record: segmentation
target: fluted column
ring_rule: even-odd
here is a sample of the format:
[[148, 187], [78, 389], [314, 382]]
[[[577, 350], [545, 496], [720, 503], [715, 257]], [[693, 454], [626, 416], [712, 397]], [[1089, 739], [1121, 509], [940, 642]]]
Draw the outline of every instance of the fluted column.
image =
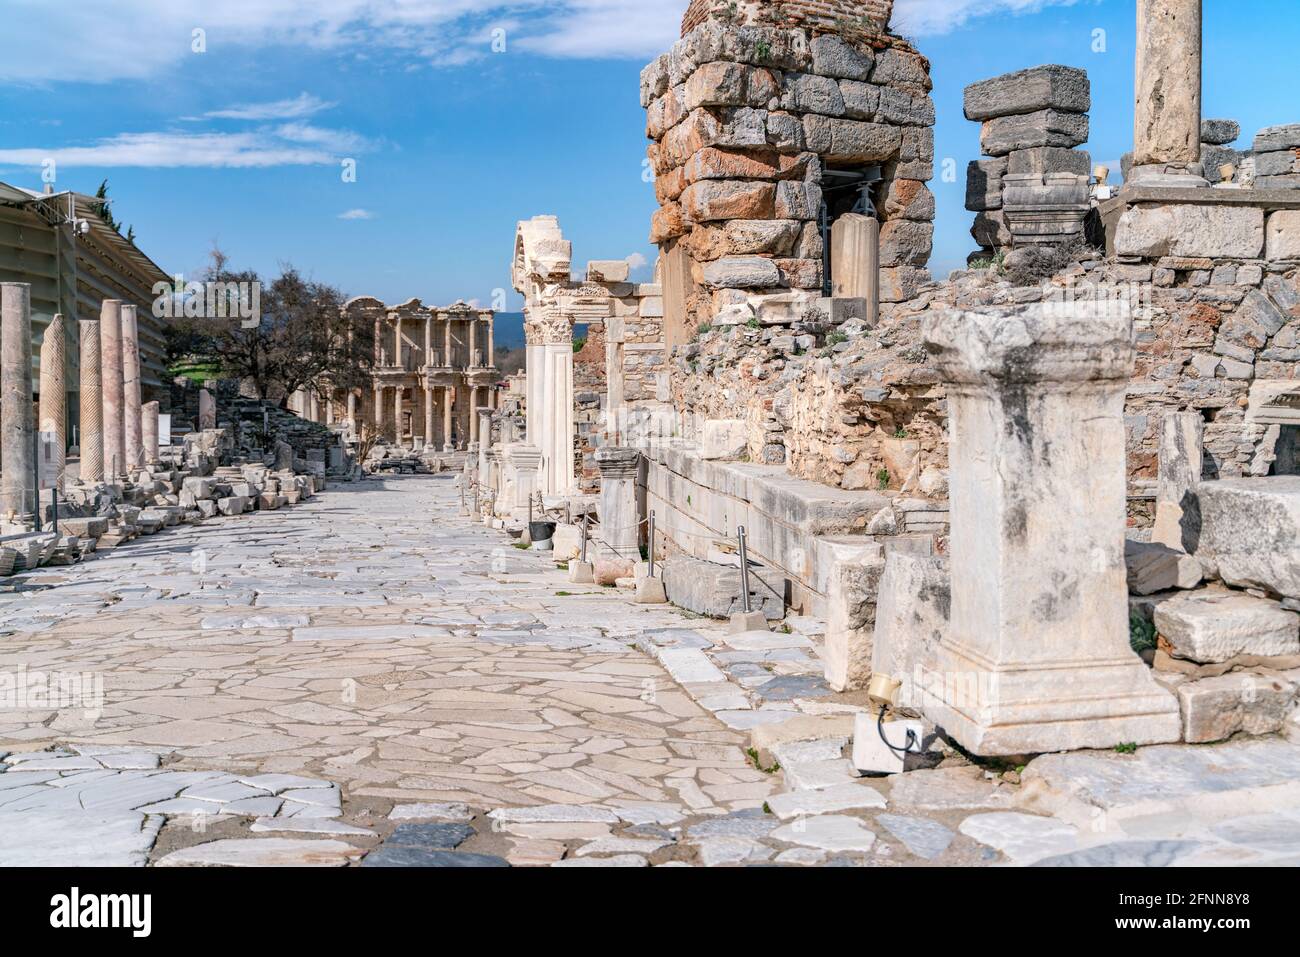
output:
[[121, 313], [123, 380], [123, 401], [125, 464], [128, 472], [141, 467], [143, 456], [141, 422], [141, 376], [137, 316], [137, 307], [133, 305], [123, 305]]
[[454, 394], [452, 386], [444, 386], [443, 393], [444, 431], [444, 451], [454, 451], [453, 432], [453, 414]]
[[45, 330], [40, 355], [39, 428], [44, 440], [52, 435], [52, 440], [41, 442], [41, 455], [51, 457], [57, 488], [63, 489], [67, 444], [66, 428], [67, 414], [67, 359], [65, 323], [62, 314], [56, 314]]
[[0, 520], [12, 516], [21, 520], [31, 515], [35, 499], [33, 425], [30, 285], [22, 283], [0, 283]]
[[102, 481], [104, 477], [104, 447], [103, 436], [101, 347], [98, 321], [83, 320], [79, 322], [80, 340], [80, 396], [80, 459], [79, 474], [82, 484]]
[[105, 478], [114, 483], [125, 471], [124, 392], [121, 311], [121, 300], [106, 300], [102, 302], [100, 323], [102, 398]]

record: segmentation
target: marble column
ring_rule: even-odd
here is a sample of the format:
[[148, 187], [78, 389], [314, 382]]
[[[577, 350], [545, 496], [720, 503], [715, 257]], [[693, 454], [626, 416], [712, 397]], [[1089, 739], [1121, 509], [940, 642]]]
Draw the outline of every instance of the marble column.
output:
[[211, 392], [206, 389], [200, 389], [199, 396], [199, 418], [198, 427], [200, 431], [217, 429], [217, 419], [215, 399]]
[[512, 479], [512, 497], [511, 518], [520, 521], [528, 520], [530, 513], [530, 505], [538, 490], [539, 469], [542, 461], [541, 451], [534, 446], [523, 444], [514, 444], [504, 451], [509, 460]]
[[42, 434], [41, 455], [51, 457], [57, 488], [63, 489], [67, 444], [66, 428], [67, 416], [67, 357], [65, 323], [62, 314], [56, 314], [45, 330], [40, 351], [39, 430]]
[[355, 390], [349, 389], [347, 395], [347, 420], [349, 429], [355, 436], [358, 427], [357, 418], [357, 395]]
[[102, 302], [100, 323], [102, 396], [105, 476], [109, 482], [117, 482], [126, 472], [124, 417], [124, 378], [121, 313], [122, 305], [121, 300], [106, 300]]
[[1158, 456], [1158, 474], [1155, 518], [1151, 541], [1193, 554], [1199, 542], [1201, 526], [1199, 504], [1195, 493], [1202, 476], [1204, 454], [1203, 445], [1204, 420], [1200, 412], [1170, 412], [1162, 417]]
[[622, 440], [625, 414], [625, 379], [624, 370], [625, 348], [625, 325], [622, 317], [610, 317], [605, 321], [606, 343], [606, 385], [605, 430], [606, 440], [613, 445], [619, 445]]
[[490, 368], [495, 368], [494, 338], [494, 320], [493, 316], [489, 315], [486, 320], [487, 332], [487, 366]]
[[405, 369], [403, 351], [402, 324], [402, 318], [400, 313], [393, 313], [394, 337], [394, 365], [400, 369]]
[[612, 552], [618, 556], [636, 561], [640, 560], [640, 517], [638, 508], [637, 481], [642, 454], [634, 449], [622, 447], [603, 447], [593, 454], [600, 473], [601, 484], [598, 511], [600, 524], [599, 535], [606, 548], [602, 549], [602, 553]]
[[479, 466], [481, 475], [487, 475], [488, 461], [487, 452], [491, 445], [491, 410], [486, 408], [478, 408], [476, 416], [477, 422], [477, 428], [476, 433], [479, 444]]
[[1130, 647], [1124, 537], [1126, 521], [1125, 394], [1134, 365], [1134, 332], [1127, 303], [1104, 302], [943, 311], [925, 320], [923, 338], [947, 391], [949, 434], [951, 621], [940, 645], [935, 672], [921, 680], [924, 713], [965, 748], [979, 755], [1014, 755], [1178, 741], [1181, 733], [1176, 697], [1155, 683], [1148, 668]]
[[435, 388], [431, 385], [425, 385], [424, 390], [424, 443], [427, 448], [436, 448], [435, 427]]
[[80, 320], [79, 372], [80, 429], [79, 444], [80, 455], [79, 476], [83, 484], [99, 482], [104, 479], [104, 443], [103, 436], [101, 348], [99, 322], [92, 320]]
[[123, 404], [125, 463], [128, 473], [136, 471], [142, 463], [143, 454], [141, 430], [141, 376], [137, 316], [137, 307], [133, 305], [123, 305], [121, 313], [123, 380]]
[[374, 327], [373, 331], [374, 343], [374, 364], [376, 368], [381, 368], [385, 363], [385, 352], [383, 344], [383, 318], [377, 315], [374, 320]]
[[444, 452], [454, 451], [453, 430], [453, 418], [454, 386], [443, 386], [443, 448]]
[[436, 365], [433, 360], [432, 355], [432, 324], [433, 320], [432, 313], [426, 313], [424, 325], [424, 366], [429, 367]]
[[865, 299], [867, 303], [867, 316], [869, 325], [874, 325], [879, 316], [879, 245], [880, 223], [874, 217], [851, 213], [839, 217], [831, 228], [831, 273], [833, 281], [833, 296], [843, 298]]
[[404, 435], [403, 421], [404, 399], [404, 389], [400, 386], [393, 388], [394, 398], [393, 406], [394, 424], [394, 443], [399, 447], [403, 445]]
[[373, 408], [374, 426], [378, 437], [383, 440], [384, 434], [383, 387], [376, 384], [373, 388]]
[[1134, 184], [1181, 186], [1207, 186], [1200, 167], [1200, 141], [1202, 88], [1202, 0], [1138, 0], [1133, 171], [1129, 181]]
[[549, 342], [544, 347], [546, 391], [543, 395], [543, 447], [544, 471], [542, 485], [544, 493], [554, 495], [567, 494], [576, 490], [574, 471], [574, 437], [575, 436], [572, 339], [570, 326], [569, 342]]
[[0, 283], [0, 522], [12, 518], [22, 521], [32, 516], [36, 493], [34, 471], [33, 401], [30, 285], [22, 283]]
[[442, 367], [452, 367], [453, 363], [452, 356], [452, 322], [449, 316], [445, 318], [444, 333], [444, 349]]
[[159, 432], [160, 406], [157, 400], [142, 404], [141, 428], [142, 442], [143, 466], [154, 466], [160, 462], [159, 447]]
[[470, 420], [469, 424], [470, 436], [470, 442], [479, 442], [480, 426], [479, 417], [477, 413], [478, 403], [478, 386], [469, 386], [469, 400]]

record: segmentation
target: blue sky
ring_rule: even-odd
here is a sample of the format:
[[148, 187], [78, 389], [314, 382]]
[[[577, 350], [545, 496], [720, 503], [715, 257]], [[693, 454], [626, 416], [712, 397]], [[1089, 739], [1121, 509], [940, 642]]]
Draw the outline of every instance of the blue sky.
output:
[[[351, 294], [443, 304], [459, 298], [488, 303], [509, 284], [508, 266], [516, 220], [554, 212], [575, 249], [575, 262], [630, 256], [651, 264], [656, 250], [646, 241], [654, 191], [641, 177], [646, 141], [638, 91], [639, 68], [674, 40], [684, 0], [65, 0], [4, 0], [5, 27], [0, 33], [0, 180], [39, 188], [42, 160], [55, 158], [56, 187], [90, 192], [107, 176], [119, 219], [134, 226], [140, 246], [167, 271], [194, 272], [217, 242], [237, 266], [273, 274], [286, 262]], [[964, 204], [964, 165], [978, 155], [978, 126], [961, 117], [961, 92], [966, 83], [1049, 61], [1086, 68], [1093, 82], [1091, 153], [1114, 166], [1131, 141], [1134, 0], [899, 0], [895, 22], [932, 61], [935, 89], [938, 220], [933, 268], [940, 275], [961, 264], [973, 245]], [[1296, 91], [1282, 82], [1300, 40], [1294, 0], [1238, 1], [1205, 0], [1205, 115], [1240, 119], [1245, 143], [1260, 126], [1300, 121]], [[344, 182], [342, 159], [356, 160], [356, 182]], [[945, 158], [957, 174], [943, 180]], [[506, 308], [520, 304], [510, 289]]]

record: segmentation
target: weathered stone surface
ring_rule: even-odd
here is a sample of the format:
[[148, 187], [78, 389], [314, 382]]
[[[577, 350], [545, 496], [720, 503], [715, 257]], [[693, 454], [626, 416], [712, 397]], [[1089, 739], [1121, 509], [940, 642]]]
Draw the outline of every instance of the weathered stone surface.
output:
[[1254, 152], [1267, 152], [1300, 148], [1300, 123], [1268, 127], [1260, 130], [1255, 137], [1253, 143]]
[[701, 458], [708, 460], [732, 460], [744, 457], [748, 449], [748, 431], [745, 421], [740, 419], [714, 419], [705, 421], [701, 435]]
[[[674, 555], [662, 562], [662, 577], [669, 600], [679, 607], [715, 618], [726, 619], [741, 609], [740, 570], [738, 566], [724, 565], [692, 558], [684, 555]], [[750, 570], [751, 609], [762, 612], [768, 620], [779, 620], [785, 615], [782, 599], [784, 583], [780, 576], [759, 568]]]
[[1092, 171], [1090, 154], [1086, 151], [1061, 147], [1044, 146], [1012, 151], [1006, 158], [1008, 164], [1005, 172], [1013, 175], [1057, 173], [1070, 173], [1078, 175], [1090, 175]]
[[157, 866], [174, 867], [178, 866], [195, 867], [213, 866], [254, 867], [284, 866], [295, 867], [342, 867], [364, 855], [364, 850], [339, 841], [277, 838], [259, 838], [255, 839], [227, 839], [214, 841], [171, 852], [157, 862]]
[[775, 79], [771, 71], [737, 63], [720, 60], [702, 64], [685, 83], [685, 109], [689, 111], [701, 107], [728, 106], [744, 106], [765, 107], [778, 90]]
[[907, 807], [922, 810], [985, 809], [996, 810], [1011, 807], [1015, 797], [1015, 790], [994, 780], [987, 780], [982, 770], [976, 767], [954, 767], [912, 771], [893, 779], [890, 794], [891, 805], [896, 808]]
[[1204, 663], [1224, 662], [1239, 655], [1274, 656], [1300, 654], [1300, 615], [1283, 609], [1276, 602], [1239, 593], [1222, 591], [1180, 596], [1157, 604], [1154, 610], [1154, 620], [1158, 632], [1169, 644], [1173, 657]]
[[832, 851], [869, 851], [875, 841], [875, 834], [858, 818], [840, 815], [819, 815], [778, 828], [769, 835], [772, 840], [790, 843]]
[[1072, 147], [1080, 145], [1088, 139], [1089, 131], [1088, 115], [1084, 114], [1060, 112], [1056, 110], [1043, 110], [1030, 114], [999, 117], [985, 121], [981, 130], [981, 151], [988, 156], [997, 157], [1004, 156], [1014, 151], [1037, 147]]
[[884, 809], [887, 800], [869, 784], [852, 782], [839, 784], [815, 790], [794, 790], [770, 797], [767, 803], [772, 812], [783, 821], [805, 816], [847, 810]]
[[1238, 121], [1227, 119], [1202, 119], [1200, 133], [1200, 139], [1203, 144], [1220, 145], [1227, 145], [1235, 141], [1240, 135], [1241, 129]]
[[960, 824], [959, 831], [977, 841], [999, 850], [1015, 864], [1028, 864], [1040, 859], [1072, 851], [1078, 846], [1078, 833], [1075, 827], [1052, 818], [1013, 812], [996, 812], [969, 816]]
[[808, 114], [803, 117], [804, 132], [808, 149], [821, 154], [823, 159], [833, 162], [877, 162], [887, 160], [900, 152], [903, 131], [897, 126], [886, 124]]
[[953, 832], [936, 821], [921, 817], [909, 817], [893, 814], [880, 814], [874, 820], [886, 829], [889, 833], [902, 842], [911, 853], [925, 860], [932, 860], [942, 854], [956, 837]]
[[1201, 54], [1202, 34], [1201, 3], [1184, 0], [1138, 0], [1134, 129], [1134, 166], [1168, 164], [1185, 169], [1198, 161], [1201, 129]]
[[924, 266], [932, 253], [934, 227], [932, 223], [903, 220], [892, 220], [883, 224], [880, 231], [879, 264], [885, 268], [907, 265]]
[[845, 112], [845, 103], [838, 84], [835, 80], [823, 76], [795, 73], [789, 73], [784, 76], [784, 89], [782, 99], [782, 108], [792, 111], [822, 114], [828, 116], [842, 116]]
[[1220, 576], [1229, 584], [1263, 589], [1287, 598], [1300, 598], [1300, 476], [1283, 475], [1203, 482], [1197, 491], [1202, 515], [1202, 532], [1199, 549], [1217, 564]]
[[1270, 214], [1266, 225], [1266, 257], [1272, 261], [1300, 261], [1300, 210], [1279, 210]]
[[1273, 152], [1254, 154], [1255, 171], [1257, 176], [1284, 176], [1300, 172], [1300, 157], [1295, 150], [1282, 150]]
[[970, 231], [973, 238], [980, 247], [993, 248], [1008, 246], [1012, 241], [1012, 236], [1006, 224], [1005, 215], [1001, 210], [980, 212], [975, 218]]
[[1081, 747], [1106, 747], [1137, 739], [1150, 743], [1178, 739], [1177, 703], [1130, 650], [1123, 549], [1126, 518], [1124, 400], [1134, 357], [1132, 318], [1119, 303], [1077, 303], [1059, 309], [1051, 304], [939, 313], [922, 324], [927, 350], [948, 390], [952, 616], [940, 645], [938, 671], [949, 678], [942, 689], [925, 688], [924, 714], [969, 749], [980, 754], [1023, 754]]
[[690, 185], [682, 193], [681, 204], [688, 218], [695, 222], [741, 219], [770, 219], [774, 212], [775, 187], [773, 183], [729, 180], [703, 180]]
[[754, 256], [738, 256], [720, 259], [705, 265], [703, 278], [706, 285], [715, 288], [770, 288], [782, 286], [781, 274], [775, 262], [770, 259]]
[[1206, 743], [1224, 740], [1239, 732], [1254, 735], [1270, 734], [1281, 730], [1289, 715], [1295, 710], [1300, 692], [1296, 684], [1282, 677], [1240, 672], [1180, 683], [1176, 690], [1183, 716], [1184, 740], [1188, 743]]
[[1160, 543], [1145, 543], [1128, 539], [1125, 544], [1125, 555], [1129, 590], [1131, 594], [1148, 595], [1173, 589], [1192, 589], [1202, 582], [1203, 571], [1199, 562], [1195, 557]]
[[1059, 65], [1043, 65], [977, 82], [966, 87], [964, 93], [964, 113], [968, 120], [979, 121], [1017, 114], [1027, 114], [1047, 109], [1086, 114], [1091, 108], [1090, 85], [1086, 70]]
[[[162, 818], [134, 812], [106, 812], [82, 809], [79, 804], [66, 810], [54, 811], [0, 809], [0, 831], [5, 837], [0, 843], [0, 867], [143, 867], [162, 824]], [[11, 771], [0, 778], [11, 778], [23, 773]]]
[[1006, 157], [973, 161], [968, 164], [965, 205], [967, 210], [978, 211], [999, 209], [1002, 205], [1002, 178], [1008, 168], [1008, 162]]
[[950, 575], [947, 558], [920, 556], [892, 550], [887, 554], [876, 606], [871, 668], [873, 672], [889, 675], [902, 682], [900, 704], [919, 709], [921, 702], [921, 687], [925, 675], [935, 669], [940, 641], [948, 626], [951, 601]]
[[870, 679], [872, 668], [872, 642], [875, 623], [876, 604], [880, 582], [885, 566], [883, 559], [877, 555], [873, 557], [834, 562], [830, 571], [827, 601], [829, 610], [825, 642], [822, 655], [826, 680], [833, 690], [842, 691], [864, 688]]
[[1164, 544], [1173, 549], [1191, 553], [1196, 549], [1200, 534], [1200, 513], [1195, 491], [1202, 478], [1204, 450], [1203, 446], [1204, 418], [1197, 412], [1172, 412], [1162, 416], [1158, 456], [1158, 475], [1156, 513], [1151, 542]]
[[812, 55], [814, 72], [822, 76], [864, 81], [870, 77], [875, 59], [873, 51], [866, 47], [860, 49], [847, 43], [840, 37], [833, 34], [823, 34], [813, 38], [808, 47]]
[[1121, 216], [1116, 233], [1116, 251], [1119, 256], [1154, 258], [1166, 256], [1251, 259], [1259, 257], [1265, 248], [1264, 213], [1260, 208], [1230, 206], [1177, 205], [1143, 205], [1130, 208]]

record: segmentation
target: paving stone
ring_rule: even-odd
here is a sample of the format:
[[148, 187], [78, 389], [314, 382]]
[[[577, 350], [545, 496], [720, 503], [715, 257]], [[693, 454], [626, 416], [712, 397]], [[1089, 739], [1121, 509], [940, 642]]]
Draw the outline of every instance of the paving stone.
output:
[[1015, 863], [1024, 864], [1073, 851], [1079, 844], [1078, 829], [1054, 818], [1036, 816], [1017, 812], [1000, 812], [971, 815], [958, 826], [962, 833], [981, 843], [999, 850]]
[[250, 827], [251, 832], [309, 833], [336, 836], [375, 836], [375, 832], [339, 821], [324, 819], [284, 818], [264, 817], [256, 820]]
[[701, 864], [706, 867], [713, 867], [765, 861], [770, 859], [775, 853], [773, 849], [751, 838], [740, 836], [718, 836], [706, 838], [693, 842], [698, 852]]
[[798, 790], [768, 797], [767, 805], [775, 816], [784, 821], [800, 816], [846, 810], [881, 809], [886, 808], [886, 799], [870, 785], [858, 783], [846, 783], [832, 786], [818, 790]]
[[426, 820], [459, 822], [463, 823], [472, 820], [475, 814], [465, 803], [412, 803], [395, 805], [389, 815], [389, 820]]
[[875, 817], [874, 821], [903, 843], [912, 854], [927, 860], [937, 857], [944, 852], [955, 838], [956, 834], [938, 822], [923, 817], [908, 817], [891, 814], [880, 814]]
[[440, 849], [454, 849], [474, 835], [475, 831], [471, 826], [461, 823], [407, 823], [399, 825], [385, 841], [385, 845], [398, 845], [435, 848]]
[[790, 848], [778, 854], [774, 859], [775, 863], [796, 866], [815, 866], [821, 864], [826, 858], [826, 852], [811, 848]]
[[500, 823], [592, 823], [615, 824], [619, 822], [619, 817], [613, 810], [603, 807], [580, 805], [546, 805], [532, 807], [496, 809], [488, 813], [489, 818]]
[[594, 854], [621, 854], [626, 853], [648, 855], [673, 843], [673, 840], [658, 840], [646, 838], [616, 837], [599, 838], [583, 846], [576, 851], [578, 858]]
[[994, 810], [1008, 808], [1014, 803], [1015, 789], [986, 779], [980, 769], [971, 767], [955, 767], [912, 771], [892, 777], [889, 798], [892, 807], [921, 810], [986, 809]]
[[0, 867], [144, 867], [162, 823], [162, 817], [147, 818], [142, 814], [125, 812], [107, 813], [74, 809], [61, 813], [11, 811], [0, 808]]
[[385, 844], [368, 854], [362, 862], [363, 867], [463, 867], [470, 868], [493, 867], [509, 867], [510, 863], [502, 857], [410, 846]]
[[1202, 842], [1169, 840], [1171, 841], [1129, 841], [1099, 845], [1068, 853], [1038, 860], [1031, 866], [1046, 867], [1167, 867], [1175, 864], [1195, 851], [1206, 847]]
[[753, 690], [765, 700], [772, 701], [791, 701], [797, 698], [828, 696], [832, 691], [824, 678], [818, 675], [792, 675], [774, 678]]
[[158, 866], [178, 866], [195, 867], [218, 866], [247, 867], [340, 867], [358, 859], [364, 854], [363, 850], [343, 842], [331, 840], [311, 840], [276, 838], [258, 838], [254, 839], [226, 839], [210, 842], [171, 852], [156, 862]]
[[763, 813], [761, 809], [752, 809], [714, 818], [691, 825], [686, 830], [687, 836], [693, 840], [716, 837], [736, 837], [755, 838], [764, 837], [778, 826], [779, 821], [772, 816]]
[[820, 815], [798, 820], [774, 830], [769, 836], [771, 840], [818, 848], [829, 851], [869, 851], [875, 841], [875, 834], [858, 818], [840, 815]]

